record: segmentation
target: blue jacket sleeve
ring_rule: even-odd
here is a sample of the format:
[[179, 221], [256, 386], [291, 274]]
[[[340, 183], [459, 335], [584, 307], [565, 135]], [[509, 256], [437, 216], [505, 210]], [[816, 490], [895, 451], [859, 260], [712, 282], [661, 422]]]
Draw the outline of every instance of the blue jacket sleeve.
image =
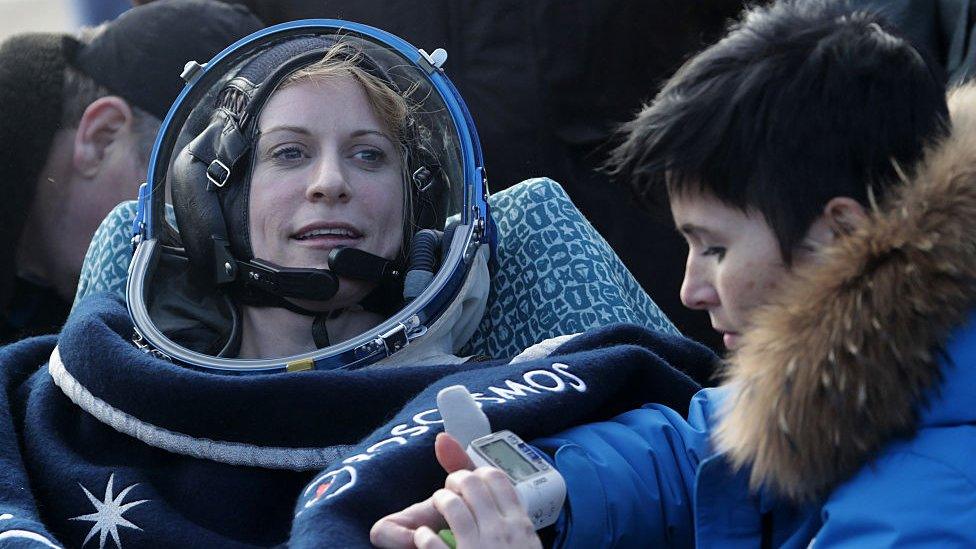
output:
[[692, 401], [687, 420], [669, 408], [653, 404], [623, 414], [609, 421], [585, 425], [533, 442], [549, 456], [567, 483], [567, 502], [556, 526], [555, 546], [568, 547], [693, 546], [693, 497], [697, 465], [711, 453], [708, 440], [711, 388], [698, 392]]

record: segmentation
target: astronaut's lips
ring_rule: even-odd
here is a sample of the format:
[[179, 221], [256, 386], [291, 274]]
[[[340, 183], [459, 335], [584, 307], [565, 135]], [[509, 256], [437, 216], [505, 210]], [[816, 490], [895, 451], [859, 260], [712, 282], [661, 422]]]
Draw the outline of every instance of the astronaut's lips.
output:
[[362, 239], [364, 235], [359, 229], [349, 223], [325, 222], [318, 222], [305, 225], [290, 236], [291, 239], [305, 245], [310, 245], [317, 248], [322, 247], [330, 248], [338, 246], [351, 246]]

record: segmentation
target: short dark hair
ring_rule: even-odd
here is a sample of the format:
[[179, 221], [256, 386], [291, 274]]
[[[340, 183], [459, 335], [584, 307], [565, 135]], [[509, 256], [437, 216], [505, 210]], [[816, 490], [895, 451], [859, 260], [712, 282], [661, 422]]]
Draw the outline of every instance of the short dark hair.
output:
[[887, 29], [879, 15], [853, 10], [844, 0], [789, 0], [747, 10], [725, 38], [688, 61], [666, 84], [654, 100], [621, 129], [625, 140], [613, 150], [607, 165], [610, 172], [629, 181], [638, 198], [648, 206], [676, 193], [705, 192], [732, 206], [761, 213], [776, 236], [785, 261], [791, 263], [792, 251], [831, 198], [846, 195], [867, 205], [870, 194], [883, 195], [886, 187], [898, 178], [898, 169], [909, 171], [928, 143], [947, 133], [948, 121], [944, 83], [919, 51]]

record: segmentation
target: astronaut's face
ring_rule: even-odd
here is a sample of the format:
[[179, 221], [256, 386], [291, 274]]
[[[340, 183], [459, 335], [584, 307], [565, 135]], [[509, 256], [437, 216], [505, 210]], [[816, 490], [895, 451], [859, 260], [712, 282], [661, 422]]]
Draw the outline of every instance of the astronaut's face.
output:
[[[398, 143], [372, 111], [362, 86], [350, 76], [294, 83], [275, 92], [261, 114], [249, 203], [250, 237], [255, 257], [289, 267], [306, 267], [328, 269], [328, 253], [337, 246], [353, 247], [389, 259], [397, 257], [403, 242], [404, 212], [403, 167]], [[374, 287], [370, 283], [343, 278], [338, 294], [329, 302], [332, 308], [359, 302]]]

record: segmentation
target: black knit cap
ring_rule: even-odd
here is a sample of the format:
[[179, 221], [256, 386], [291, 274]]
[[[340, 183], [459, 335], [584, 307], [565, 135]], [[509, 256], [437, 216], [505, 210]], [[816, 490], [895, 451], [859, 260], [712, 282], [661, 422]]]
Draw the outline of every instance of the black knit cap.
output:
[[35, 193], [35, 184], [46, 161], [61, 115], [65, 58], [73, 54], [79, 44], [68, 36], [43, 33], [33, 33], [12, 37], [0, 44], [0, 113], [3, 121], [0, 125], [0, 184], [4, 198], [0, 203], [0, 315], [10, 297], [15, 273], [16, 252], [23, 227]]
[[132, 8], [121, 15], [90, 43], [80, 49], [71, 64], [117, 95], [159, 118], [163, 118], [185, 83], [179, 78], [186, 63], [192, 60], [203, 63], [235, 41], [263, 27], [262, 23], [243, 6], [208, 0], [158, 0], [148, 4]]

